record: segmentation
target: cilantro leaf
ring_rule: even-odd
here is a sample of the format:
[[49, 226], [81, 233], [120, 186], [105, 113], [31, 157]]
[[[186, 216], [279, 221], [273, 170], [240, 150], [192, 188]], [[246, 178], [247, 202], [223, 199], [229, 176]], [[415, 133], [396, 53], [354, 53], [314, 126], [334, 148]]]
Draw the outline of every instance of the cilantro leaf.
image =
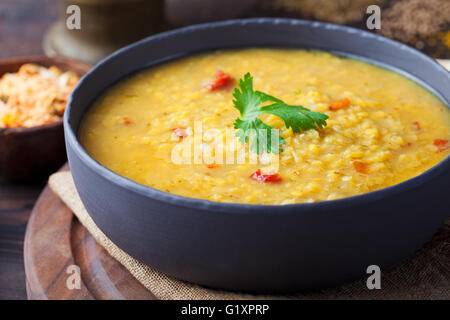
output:
[[[255, 153], [259, 154], [265, 150], [268, 153], [272, 152], [277, 154], [282, 150], [280, 146], [285, 143], [284, 139], [278, 135], [278, 130], [272, 130], [274, 128], [266, 124], [256, 117], [252, 120], [242, 120], [237, 118], [234, 124], [234, 129], [239, 129], [236, 133], [236, 135], [242, 143], [247, 143], [250, 141], [250, 149]], [[253, 137], [251, 140], [249, 138]]]
[[[238, 86], [233, 93], [233, 103], [235, 108], [239, 110], [241, 118], [237, 118], [234, 123], [234, 128], [238, 130], [236, 135], [242, 143], [248, 143], [250, 140], [250, 149], [254, 152], [258, 154], [264, 151], [268, 153], [278, 153], [282, 150], [280, 146], [286, 141], [278, 134], [276, 130], [259, 119], [259, 115], [264, 114], [272, 114], [281, 118], [284, 122], [287, 129], [292, 128], [293, 132], [298, 132], [318, 128], [323, 128], [327, 123], [328, 116], [322, 113], [312, 111], [302, 106], [289, 105], [279, 99], [265, 93], [253, 90], [253, 78], [250, 73], [246, 73], [243, 79], [239, 80]], [[272, 102], [272, 104], [261, 106], [264, 102]]]
[[275, 115], [281, 118], [284, 122], [287, 128], [292, 128], [293, 132], [300, 132], [301, 130], [305, 131], [310, 129], [314, 129], [318, 127], [323, 128], [326, 124], [327, 115], [321, 113], [315, 112], [301, 106], [288, 105], [283, 102], [279, 103], [275, 103], [268, 106], [262, 107], [260, 109], [262, 113], [267, 113]]

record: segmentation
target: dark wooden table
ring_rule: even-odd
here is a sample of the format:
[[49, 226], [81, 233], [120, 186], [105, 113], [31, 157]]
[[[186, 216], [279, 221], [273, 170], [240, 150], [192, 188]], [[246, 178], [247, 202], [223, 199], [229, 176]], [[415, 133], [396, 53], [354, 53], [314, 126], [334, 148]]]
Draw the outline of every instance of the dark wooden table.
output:
[[26, 185], [14, 185], [0, 181], [0, 299], [26, 299], [25, 280], [25, 276], [23, 260], [23, 243], [26, 226], [30, 212], [37, 198], [46, 182], [35, 183]]
[[[26, 299], [25, 278], [23, 259], [23, 242], [26, 225], [31, 210], [40, 192], [45, 185], [45, 181], [29, 184], [11, 184], [0, 181], [0, 299]], [[56, 20], [58, 9], [58, 0], [0, 0], [0, 58], [4, 58], [23, 55], [42, 54], [42, 36], [51, 23]]]

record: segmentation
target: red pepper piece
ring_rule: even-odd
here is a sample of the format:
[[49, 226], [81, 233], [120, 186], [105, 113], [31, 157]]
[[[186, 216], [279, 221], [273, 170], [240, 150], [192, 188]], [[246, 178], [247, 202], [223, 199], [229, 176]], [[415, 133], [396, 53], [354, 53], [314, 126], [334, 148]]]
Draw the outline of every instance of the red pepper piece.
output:
[[174, 132], [173, 133], [177, 136], [181, 138], [187, 137], [188, 135], [185, 128], [175, 128], [171, 130]]
[[282, 181], [282, 179], [280, 175], [276, 173], [262, 173], [260, 169], [259, 169], [251, 175], [249, 177], [257, 181], [267, 183], [265, 182], [277, 183]]
[[131, 125], [135, 123], [127, 117], [124, 117], [122, 120], [123, 124], [127, 125]]
[[437, 147], [439, 152], [446, 150], [450, 148], [449, 140], [439, 139], [435, 139], [433, 142], [433, 144]]
[[230, 83], [232, 79], [229, 75], [224, 73], [222, 70], [218, 70], [216, 73], [216, 77], [214, 81], [208, 84], [206, 87], [209, 91], [213, 91], [219, 88], [220, 88], [224, 87]]

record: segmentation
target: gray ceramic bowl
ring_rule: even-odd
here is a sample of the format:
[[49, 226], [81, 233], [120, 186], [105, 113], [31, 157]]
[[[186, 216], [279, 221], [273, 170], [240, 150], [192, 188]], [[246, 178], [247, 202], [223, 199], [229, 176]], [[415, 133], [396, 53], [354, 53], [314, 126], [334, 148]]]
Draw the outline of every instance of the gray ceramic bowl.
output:
[[384, 269], [398, 262], [419, 248], [430, 239], [449, 214], [450, 200], [450, 158], [417, 177], [387, 189], [339, 200], [279, 206], [228, 204], [188, 198], [170, 194], [141, 185], [118, 175], [102, 166], [90, 157], [79, 143], [76, 134], [83, 116], [95, 98], [103, 91], [130, 73], [169, 60], [196, 52], [221, 48], [250, 47], [280, 47], [313, 48], [370, 61], [403, 74], [428, 88], [449, 105], [450, 99], [450, 74], [430, 58], [407, 46], [360, 30], [328, 24], [288, 19], [252, 19], [222, 22], [189, 27], [153, 36], [118, 51], [101, 62], [82, 80], [72, 95], [64, 120], [68, 158], [77, 189], [86, 208], [96, 223], [115, 244], [137, 259], [173, 277], [217, 288], [258, 292], [285, 292], [334, 285], [364, 276], [368, 266], [374, 264]]

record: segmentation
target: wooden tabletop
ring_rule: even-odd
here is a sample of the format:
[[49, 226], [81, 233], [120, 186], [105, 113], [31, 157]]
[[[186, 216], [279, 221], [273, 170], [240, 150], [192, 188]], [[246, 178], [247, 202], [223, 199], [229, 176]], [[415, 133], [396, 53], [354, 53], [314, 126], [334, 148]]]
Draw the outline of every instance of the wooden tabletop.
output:
[[46, 182], [35, 183], [26, 185], [14, 185], [3, 182], [0, 182], [0, 299], [26, 299], [25, 280], [25, 276], [23, 260], [23, 243], [26, 226], [30, 212], [38, 196]]

